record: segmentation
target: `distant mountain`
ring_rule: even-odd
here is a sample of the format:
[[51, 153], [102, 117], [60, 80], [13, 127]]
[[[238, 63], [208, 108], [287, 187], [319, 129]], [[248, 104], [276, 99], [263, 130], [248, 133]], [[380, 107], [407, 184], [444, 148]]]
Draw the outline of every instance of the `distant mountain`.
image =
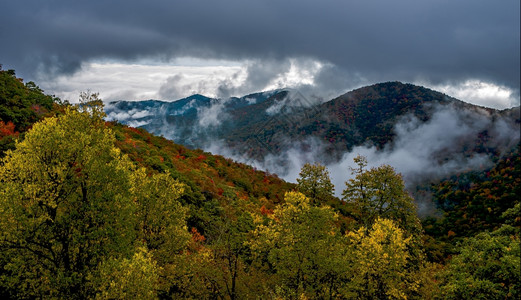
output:
[[444, 118], [452, 119], [456, 131], [464, 131], [458, 139], [458, 145], [453, 145], [448, 149], [442, 147], [435, 155], [438, 160], [447, 160], [455, 154], [464, 153], [471, 155], [476, 153], [497, 156], [511, 148], [519, 139], [519, 135], [505, 137], [505, 130], [519, 132], [519, 108], [502, 111], [472, 105], [438, 92], [419, 86], [397, 82], [388, 82], [360, 88], [323, 103], [318, 103], [293, 90], [281, 90], [248, 95], [240, 98], [212, 99], [197, 95], [172, 102], [146, 101], [137, 102], [123, 101], [110, 103], [106, 108], [108, 117], [132, 126], [142, 127], [153, 133], [162, 135], [186, 146], [213, 150], [226, 149], [226, 153], [248, 160], [262, 161], [268, 156], [275, 156], [289, 149], [297, 149], [303, 152], [314, 150], [316, 159], [324, 163], [339, 161], [345, 154], [358, 146], [374, 147], [378, 150], [391, 151], [404, 136], [399, 135], [437, 122]]
[[[141, 127], [152, 133], [159, 134], [174, 140], [178, 143], [194, 148], [203, 148], [204, 137], [217, 137], [222, 130], [229, 129], [231, 124], [225, 120], [228, 112], [239, 111], [249, 106], [261, 104], [273, 96], [282, 93], [279, 91], [250, 94], [240, 98], [233, 97], [225, 100], [209, 98], [198, 94], [172, 102], [154, 100], [138, 101], [120, 101], [108, 103], [105, 108], [109, 120], [117, 120], [132, 127]], [[221, 126], [224, 120], [227, 126]], [[231, 127], [238, 128], [241, 122], [239, 124]]]

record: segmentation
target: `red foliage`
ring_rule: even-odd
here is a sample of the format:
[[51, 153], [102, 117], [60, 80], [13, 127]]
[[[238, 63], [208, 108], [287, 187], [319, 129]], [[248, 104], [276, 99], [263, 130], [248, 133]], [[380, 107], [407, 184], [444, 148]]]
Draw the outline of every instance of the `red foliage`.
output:
[[205, 241], [206, 239], [203, 235], [199, 233], [195, 227], [192, 227], [191, 232], [192, 236], [191, 240], [197, 243], [201, 243]]
[[128, 131], [129, 130], [137, 134], [141, 135], [141, 131], [139, 129], [132, 127], [128, 127]]
[[31, 104], [31, 110], [32, 110], [39, 116], [43, 115], [48, 112], [47, 111], [44, 107], [41, 107], [43, 106], [37, 104], [33, 104], [32, 106]]
[[2, 138], [6, 136], [16, 136], [19, 134], [16, 130], [15, 132], [15, 124], [10, 121], [7, 122], [7, 124], [2, 121], [0, 121], [0, 138]]

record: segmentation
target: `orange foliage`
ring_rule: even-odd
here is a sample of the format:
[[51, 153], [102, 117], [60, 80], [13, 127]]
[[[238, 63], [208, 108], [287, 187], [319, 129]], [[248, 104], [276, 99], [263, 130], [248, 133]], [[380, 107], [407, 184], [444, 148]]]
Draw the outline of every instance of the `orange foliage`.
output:
[[204, 243], [206, 239], [203, 235], [198, 232], [196, 228], [192, 227], [191, 232], [192, 237], [191, 238], [189, 245], [189, 249], [193, 250], [191, 251], [196, 251], [200, 250], [203, 246], [203, 242]]
[[273, 210], [272, 209], [268, 209], [263, 205], [260, 209], [261, 214], [267, 216], [265, 215], [269, 215], [273, 214]]

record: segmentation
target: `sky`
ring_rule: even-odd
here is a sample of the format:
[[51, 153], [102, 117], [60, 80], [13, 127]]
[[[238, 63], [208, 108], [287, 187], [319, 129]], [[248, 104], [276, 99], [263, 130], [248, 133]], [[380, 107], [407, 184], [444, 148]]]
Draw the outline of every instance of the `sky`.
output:
[[191, 1], [159, 0], [98, 0], [82, 1], [60, 0], [18, 0], [0, 2], [0, 62], [4, 69], [15, 69], [17, 75], [26, 81], [34, 81], [47, 93], [75, 102], [81, 91], [98, 92], [104, 101], [153, 99], [174, 100], [196, 93], [221, 98], [286, 87], [297, 89], [306, 95], [326, 101], [355, 88], [386, 81], [399, 81], [422, 85], [474, 104], [501, 109], [520, 105], [520, 0], [514, 0], [314, 0], [195, 0]]

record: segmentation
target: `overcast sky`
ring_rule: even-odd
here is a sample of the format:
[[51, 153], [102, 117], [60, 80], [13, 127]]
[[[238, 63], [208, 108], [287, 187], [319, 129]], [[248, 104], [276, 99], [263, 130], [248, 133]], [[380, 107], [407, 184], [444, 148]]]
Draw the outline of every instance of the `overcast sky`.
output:
[[4, 69], [15, 69], [18, 76], [26, 81], [33, 80], [48, 93], [75, 101], [80, 91], [98, 92], [107, 101], [121, 99], [131, 100], [154, 99], [173, 100], [196, 93], [217, 97], [235, 96], [274, 88], [291, 87], [326, 100], [355, 88], [383, 81], [400, 81], [424, 85], [469, 102], [492, 107], [503, 108], [519, 105], [520, 75], [520, 0], [290, 0], [194, 0], [190, 1], [158, 0], [98, 0], [82, 1], [60, 0], [18, 0], [0, 2], [0, 61]]

